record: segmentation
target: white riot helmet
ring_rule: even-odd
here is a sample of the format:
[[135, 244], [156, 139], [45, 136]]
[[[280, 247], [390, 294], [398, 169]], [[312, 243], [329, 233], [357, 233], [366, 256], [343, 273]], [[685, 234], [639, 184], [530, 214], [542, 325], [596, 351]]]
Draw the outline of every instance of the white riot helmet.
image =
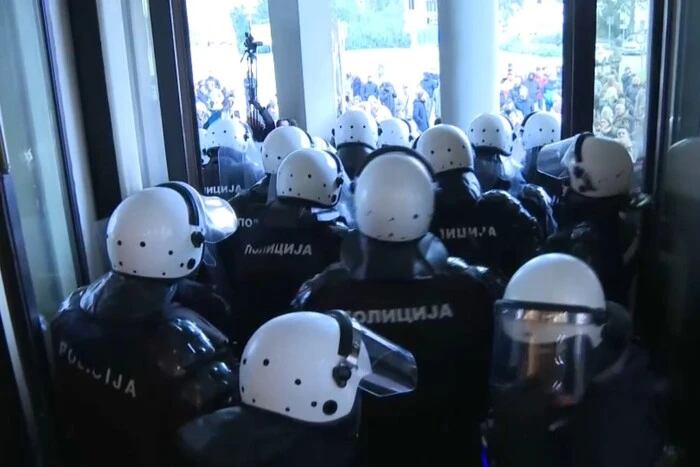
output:
[[368, 113], [361, 110], [351, 109], [342, 114], [337, 120], [333, 132], [336, 147], [339, 148], [343, 144], [358, 143], [369, 147], [375, 149], [378, 143], [378, 127], [374, 118]]
[[214, 122], [207, 128], [207, 132], [209, 143], [209, 147], [225, 147], [233, 149], [241, 153], [245, 153], [249, 145], [252, 140], [252, 136], [247, 126], [237, 119], [228, 119], [220, 118]]
[[590, 133], [583, 133], [576, 138], [574, 144], [571, 144], [564, 156], [562, 162], [567, 169], [569, 176], [569, 189], [585, 197], [592, 198], [603, 198], [630, 194], [634, 169], [632, 157], [624, 146], [614, 139], [595, 136]]
[[513, 143], [515, 136], [512, 124], [507, 118], [497, 114], [484, 113], [479, 115], [471, 122], [468, 134], [468, 137], [475, 149], [489, 149], [505, 156], [510, 156], [513, 147]]
[[378, 132], [379, 136], [378, 141], [378, 147], [391, 146], [397, 146], [410, 147], [414, 138], [411, 131], [411, 127], [407, 120], [396, 118], [381, 121], [378, 126]]
[[276, 193], [278, 198], [291, 198], [304, 200], [330, 207], [335, 205], [339, 201], [341, 188], [344, 181], [342, 164], [338, 158], [330, 152], [317, 149], [298, 149], [284, 159], [277, 172]]
[[109, 220], [107, 228], [107, 251], [113, 270], [125, 274], [146, 278], [174, 279], [188, 276], [200, 265], [204, 252], [204, 243], [217, 243], [235, 232], [237, 225], [236, 215], [228, 203], [217, 197], [202, 197], [193, 187], [181, 182], [170, 182], [143, 190], [124, 199], [115, 210]]
[[529, 382], [538, 384], [545, 392], [575, 401], [579, 400], [598, 368], [598, 349], [604, 338], [603, 330], [607, 320], [607, 305], [602, 286], [594, 271], [584, 262], [572, 256], [556, 253], [538, 256], [525, 264], [510, 278], [503, 298], [495, 303], [496, 325], [494, 336], [494, 348], [499, 350], [493, 354], [491, 383], [497, 391], [521, 387]]
[[240, 368], [240, 393], [243, 404], [309, 423], [323, 423], [336, 421], [352, 413], [359, 388], [380, 397], [411, 392], [415, 387], [417, 379], [416, 363], [412, 354], [366, 329], [342, 310], [323, 313], [301, 311], [278, 316], [261, 326], [249, 340], [243, 352]]
[[560, 140], [561, 130], [561, 122], [553, 113], [537, 111], [528, 115], [523, 122], [521, 129], [521, 135], [523, 147], [526, 151], [535, 148], [544, 146]]
[[455, 126], [446, 124], [439, 124], [428, 129], [418, 138], [415, 149], [431, 163], [433, 169], [436, 174], [451, 170], [473, 168], [474, 164], [474, 158], [473, 149], [469, 140], [464, 132], [459, 128]]
[[281, 163], [291, 153], [299, 149], [311, 148], [313, 144], [311, 137], [300, 128], [292, 126], [284, 126], [276, 128], [267, 135], [262, 146], [262, 158], [264, 171], [268, 174], [276, 174]]
[[357, 225], [360, 232], [368, 237], [383, 241], [400, 242], [419, 239], [428, 233], [433, 214], [435, 198], [432, 169], [427, 161], [415, 151], [405, 148], [388, 147], [376, 151], [368, 156], [355, 181], [353, 187]]

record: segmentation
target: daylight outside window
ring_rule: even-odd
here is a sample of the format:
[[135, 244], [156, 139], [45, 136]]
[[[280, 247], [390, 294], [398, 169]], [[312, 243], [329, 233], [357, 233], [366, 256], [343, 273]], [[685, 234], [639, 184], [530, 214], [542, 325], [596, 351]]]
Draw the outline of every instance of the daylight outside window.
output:
[[[220, 113], [222, 118], [239, 118], [245, 121], [250, 86], [257, 86], [257, 100], [261, 106], [266, 107], [275, 120], [278, 118], [275, 77], [271, 41], [271, 33], [267, 0], [187, 0], [187, 9], [193, 77], [195, 88], [198, 127], [202, 128], [214, 113]], [[257, 79], [250, 84], [247, 80], [249, 61], [245, 55], [245, 33], [251, 33], [255, 41], [263, 43], [256, 50], [253, 66], [257, 68]]]
[[[425, 130], [441, 117], [440, 104], [437, 0], [333, 0], [334, 20], [338, 38], [338, 112], [354, 106], [369, 110], [379, 121], [392, 116], [414, 120], [418, 129]], [[499, 73], [501, 110], [517, 128], [525, 116], [535, 110], [542, 110], [561, 113], [561, 79], [563, 12], [562, 0], [499, 0]], [[479, 83], [465, 77], [465, 86], [470, 82]]]
[[635, 182], [637, 187], [641, 187], [647, 125], [646, 110], [648, 96], [646, 87], [648, 60], [648, 39], [650, 12], [650, 4], [648, 0], [598, 0], [597, 7], [596, 55], [593, 130], [595, 134], [616, 139], [626, 147], [635, 161]]

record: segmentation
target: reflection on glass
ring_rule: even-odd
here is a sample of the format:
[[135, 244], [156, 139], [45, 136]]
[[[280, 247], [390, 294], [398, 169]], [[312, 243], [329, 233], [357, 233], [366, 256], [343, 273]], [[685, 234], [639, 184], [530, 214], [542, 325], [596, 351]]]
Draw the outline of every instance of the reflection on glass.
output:
[[[502, 114], [510, 119], [517, 133], [525, 117], [535, 111], [550, 111], [560, 117], [562, 104], [563, 18], [563, 0], [499, 0], [499, 49], [498, 64], [501, 71], [499, 100]], [[525, 154], [519, 140], [514, 145], [512, 161], [522, 164]]]
[[420, 130], [425, 130], [440, 117], [439, 66], [437, 31], [437, 0], [333, 0], [332, 6], [338, 63], [338, 113], [352, 107], [360, 107], [370, 112], [379, 121], [394, 117], [413, 119]]
[[[267, 0], [186, 0], [193, 76], [195, 88], [197, 119], [201, 129], [213, 115], [224, 118], [240, 118], [245, 120], [250, 86], [257, 87], [257, 100], [270, 114], [274, 120], [278, 120], [274, 66], [271, 45], [271, 33]], [[261, 42], [255, 53], [256, 61], [252, 68], [257, 68], [257, 78], [251, 82], [248, 78], [248, 61], [244, 58], [246, 33], [251, 33], [256, 42]]]
[[60, 301], [76, 288], [76, 280], [71, 215], [66, 192], [52, 92], [41, 19], [38, 2], [23, 0], [3, 1], [0, 10], [0, 72], [0, 110], [2, 130], [10, 163], [10, 171], [17, 198], [24, 243], [27, 251], [32, 284], [39, 310], [46, 317], [57, 311]]
[[647, 94], [646, 90], [647, 68], [647, 51], [650, 4], [648, 0], [597, 0], [597, 27], [595, 61], [594, 115], [593, 128], [594, 134], [616, 139], [626, 147], [635, 161], [635, 181], [637, 188], [641, 185], [647, 123], [646, 118]]

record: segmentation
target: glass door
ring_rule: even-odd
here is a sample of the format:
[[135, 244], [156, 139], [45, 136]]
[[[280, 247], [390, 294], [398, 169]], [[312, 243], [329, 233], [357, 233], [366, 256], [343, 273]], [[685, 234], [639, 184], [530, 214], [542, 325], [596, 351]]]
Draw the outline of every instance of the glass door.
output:
[[[48, 388], [50, 374], [46, 355], [42, 322], [51, 318], [64, 298], [78, 286], [78, 267], [73, 215], [66, 185], [66, 174], [44, 28], [42, 4], [39, 0], [0, 0], [0, 285], [2, 289], [0, 351], [2, 366], [0, 386], [4, 394], [15, 386], [18, 396], [10, 398], [20, 405], [30, 442], [27, 450], [33, 457], [32, 465], [55, 465], [51, 440], [52, 429]], [[13, 427], [21, 438], [21, 420]], [[0, 413], [6, 413], [2, 405]]]
[[29, 277], [36, 296], [38, 311], [45, 316], [50, 316], [64, 297], [77, 287], [76, 251], [62, 155], [40, 7], [38, 1], [14, 0], [2, 0], [0, 10], [0, 129], [3, 136], [3, 172], [8, 175], [15, 192], [12, 197], [18, 211], [17, 231], [28, 258]]

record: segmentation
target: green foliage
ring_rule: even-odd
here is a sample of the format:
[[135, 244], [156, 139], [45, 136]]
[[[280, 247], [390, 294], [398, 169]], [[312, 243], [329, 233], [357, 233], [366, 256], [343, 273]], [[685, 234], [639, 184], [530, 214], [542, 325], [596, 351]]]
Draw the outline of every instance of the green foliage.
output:
[[561, 57], [563, 52], [560, 43], [559, 45], [552, 43], [540, 43], [533, 41], [527, 43], [515, 37], [500, 46], [501, 50], [513, 53], [529, 55], [548, 58], [551, 57]]
[[363, 8], [359, 8], [357, 0], [333, 0], [333, 10], [336, 18], [347, 23], [346, 50], [381, 48], [410, 47], [410, 36], [404, 32], [404, 4], [403, 0], [365, 0]]

